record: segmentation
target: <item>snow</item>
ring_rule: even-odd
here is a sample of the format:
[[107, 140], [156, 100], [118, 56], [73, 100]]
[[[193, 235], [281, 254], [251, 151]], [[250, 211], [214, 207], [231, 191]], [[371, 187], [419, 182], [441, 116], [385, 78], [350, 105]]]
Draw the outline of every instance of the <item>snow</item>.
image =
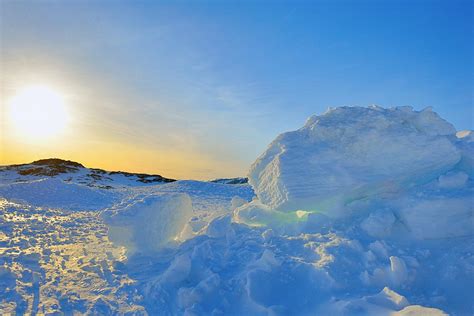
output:
[[385, 306], [394, 309], [401, 309], [405, 307], [409, 304], [406, 298], [391, 290], [385, 286], [381, 292], [371, 297], [367, 297], [367, 301], [370, 303], [382, 306]]
[[466, 173], [465, 173], [461, 171], [459, 172], [450, 172], [440, 176], [438, 179], [439, 185], [442, 188], [462, 188], [466, 183], [469, 177]]
[[463, 171], [467, 173], [472, 178], [474, 175], [474, 133], [471, 131], [463, 131], [457, 133], [456, 136], [458, 137], [457, 146], [460, 149], [462, 157], [460, 163], [458, 164], [458, 168]]
[[279, 135], [249, 169], [249, 182], [228, 180], [215, 182], [185, 181], [144, 183], [138, 180], [151, 177], [104, 173], [91, 177], [94, 169], [80, 168], [52, 176], [17, 173], [27, 167], [0, 169], [0, 314], [114, 314], [161, 315], [472, 315], [474, 311], [474, 265], [473, 174], [474, 150], [471, 132], [458, 132], [430, 109], [415, 111], [408, 107], [385, 109], [377, 107], [361, 108], [344, 107], [330, 110], [323, 115], [311, 117], [302, 129]]
[[447, 314], [437, 309], [431, 308], [427, 308], [422, 306], [416, 305], [411, 305], [413, 306], [408, 306], [402, 310], [394, 313], [391, 315], [396, 316], [445, 316], [449, 314]]
[[399, 213], [407, 228], [414, 237], [418, 239], [449, 238], [465, 236], [469, 236], [473, 234], [474, 223], [473, 210], [473, 191], [472, 190], [459, 197], [453, 197], [439, 196], [426, 198], [422, 197], [416, 200], [403, 200], [404, 205], [400, 205]]
[[56, 178], [41, 178], [43, 179], [5, 184], [0, 184], [0, 196], [8, 199], [12, 201], [20, 201], [28, 203], [35, 206], [45, 206], [55, 208], [63, 208], [71, 210], [99, 210], [112, 205], [118, 201], [113, 196], [102, 190], [84, 185], [75, 183], [68, 183]]
[[389, 210], [376, 210], [369, 215], [361, 224], [361, 228], [368, 234], [373, 237], [383, 238], [388, 236], [391, 234], [392, 226], [396, 223], [396, 218], [394, 214]]
[[418, 112], [406, 107], [389, 109], [374, 107], [369, 108], [345, 107], [328, 110], [324, 115], [311, 117], [301, 129], [279, 135], [251, 167], [249, 174], [249, 181], [261, 202], [276, 210], [285, 211], [292, 211], [300, 209], [322, 211], [329, 215], [339, 215], [344, 205], [352, 201], [386, 193], [394, 192], [427, 182], [453, 168], [461, 160], [461, 153], [452, 140], [455, 136], [455, 129], [429, 109]]
[[155, 251], [178, 239], [180, 234], [193, 214], [191, 198], [187, 194], [181, 193], [179, 194], [162, 194], [152, 195], [119, 209], [107, 210], [102, 213], [104, 220], [108, 225], [108, 231], [110, 240], [118, 245], [125, 246], [130, 254], [137, 252], [146, 253]]

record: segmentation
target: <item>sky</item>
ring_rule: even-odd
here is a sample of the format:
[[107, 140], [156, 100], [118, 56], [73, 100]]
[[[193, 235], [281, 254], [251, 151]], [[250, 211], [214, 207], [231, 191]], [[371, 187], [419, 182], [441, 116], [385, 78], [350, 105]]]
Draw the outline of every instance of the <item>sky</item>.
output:
[[[459, 130], [474, 129], [473, 2], [467, 1], [130, 1], [96, 0], [48, 1], [0, 0], [0, 63], [1, 121], [0, 164], [23, 163], [47, 157], [56, 157], [78, 161], [89, 167], [153, 173], [180, 179], [209, 179], [223, 177], [245, 176], [250, 165], [279, 133], [301, 127], [310, 115], [323, 113], [328, 107], [381, 105], [385, 107], [409, 105], [418, 110], [430, 106]], [[50, 139], [20, 137], [13, 131], [7, 113], [8, 102], [24, 87], [36, 84], [46, 85], [62, 94], [71, 117], [66, 130]]]

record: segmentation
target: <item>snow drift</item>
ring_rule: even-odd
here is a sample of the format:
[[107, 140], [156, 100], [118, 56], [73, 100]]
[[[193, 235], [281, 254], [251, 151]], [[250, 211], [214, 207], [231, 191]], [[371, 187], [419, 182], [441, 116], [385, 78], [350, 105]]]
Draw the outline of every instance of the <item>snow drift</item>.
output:
[[23, 182], [0, 184], [0, 196], [13, 201], [17, 200], [26, 202], [36, 206], [56, 208], [61, 208], [71, 210], [99, 210], [111, 206], [118, 201], [118, 196], [113, 192], [75, 183], [68, 183], [60, 179], [52, 178], [44, 178], [37, 180], [31, 180]]

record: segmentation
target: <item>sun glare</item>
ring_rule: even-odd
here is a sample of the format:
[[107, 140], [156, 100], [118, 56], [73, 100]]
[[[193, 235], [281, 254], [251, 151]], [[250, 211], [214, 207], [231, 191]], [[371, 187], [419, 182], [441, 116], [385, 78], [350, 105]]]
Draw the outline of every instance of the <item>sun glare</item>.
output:
[[35, 85], [21, 89], [9, 102], [9, 122], [15, 130], [21, 137], [34, 140], [50, 138], [54, 136], [57, 136], [63, 132], [68, 124], [69, 118], [63, 96], [55, 90], [43, 85]]

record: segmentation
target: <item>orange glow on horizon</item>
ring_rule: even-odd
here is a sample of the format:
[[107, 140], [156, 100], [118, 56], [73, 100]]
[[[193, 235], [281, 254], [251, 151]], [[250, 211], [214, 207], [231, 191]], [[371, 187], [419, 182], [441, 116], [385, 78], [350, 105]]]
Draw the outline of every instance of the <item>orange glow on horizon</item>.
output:
[[89, 168], [99, 168], [111, 171], [121, 171], [157, 174], [168, 178], [183, 179], [209, 180], [213, 178], [246, 176], [239, 172], [239, 168], [230, 162], [214, 161], [197, 153], [186, 152], [161, 151], [115, 143], [101, 143], [85, 145], [73, 148], [66, 145], [60, 152], [46, 146], [33, 146], [26, 144], [16, 144], [10, 143], [5, 145], [0, 156], [0, 165], [28, 163], [42, 158], [59, 158], [78, 162]]

